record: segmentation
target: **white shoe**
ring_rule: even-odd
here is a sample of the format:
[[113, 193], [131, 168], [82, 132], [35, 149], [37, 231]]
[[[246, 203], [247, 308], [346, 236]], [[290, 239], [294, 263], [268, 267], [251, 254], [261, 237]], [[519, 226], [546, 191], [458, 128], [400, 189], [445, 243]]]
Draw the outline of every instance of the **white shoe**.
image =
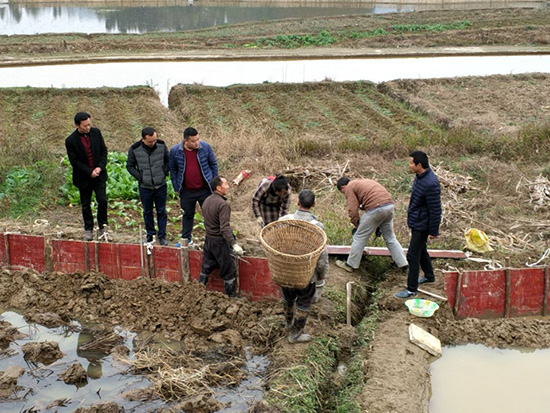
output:
[[110, 237], [109, 230], [107, 226], [102, 227], [104, 228], [98, 229], [98, 241], [110, 242]]

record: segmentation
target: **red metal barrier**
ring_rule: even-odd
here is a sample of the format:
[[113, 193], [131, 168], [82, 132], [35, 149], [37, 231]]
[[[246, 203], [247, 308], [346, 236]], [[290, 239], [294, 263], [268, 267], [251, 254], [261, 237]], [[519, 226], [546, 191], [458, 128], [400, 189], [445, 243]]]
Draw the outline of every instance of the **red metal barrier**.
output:
[[80, 271], [84, 272], [88, 270], [87, 264], [87, 260], [89, 248], [88, 247], [89, 243], [74, 241], [52, 240], [51, 246], [52, 248], [52, 259], [53, 271], [68, 273]]
[[239, 261], [239, 287], [241, 295], [242, 295], [252, 300], [279, 299], [281, 295], [280, 287], [274, 284], [271, 278], [267, 260], [263, 258], [246, 257], [245, 259]]
[[[96, 271], [103, 273], [110, 278], [115, 279], [120, 278], [120, 273], [119, 252], [117, 246], [119, 244], [107, 243], [95, 243], [91, 242], [87, 243], [89, 248], [89, 268]], [[138, 260], [139, 258], [139, 251], [138, 253]]]
[[44, 237], [16, 234], [7, 234], [7, 240], [8, 240], [5, 252], [6, 253], [8, 266], [12, 268], [30, 268], [40, 272], [45, 271], [45, 258]]
[[164, 248], [154, 248], [152, 256], [154, 263], [153, 267], [155, 272], [154, 274], [154, 278], [159, 278], [171, 282], [182, 282], [184, 279], [184, 272], [182, 268], [182, 249], [178, 248], [162, 247]]
[[541, 268], [526, 268], [522, 269], [506, 269], [490, 271], [477, 271], [449, 272], [445, 274], [445, 290], [449, 303], [457, 318], [495, 318], [544, 315], [548, 314], [548, 270]]
[[[131, 280], [141, 276], [158, 278], [173, 282], [185, 282], [198, 279], [202, 262], [202, 252], [168, 247], [154, 247], [151, 255], [147, 255], [145, 249], [139, 245], [57, 240], [50, 240], [43, 237], [17, 234], [0, 234], [0, 265], [10, 268], [31, 268], [41, 272], [50, 270], [68, 273], [79, 271], [99, 271], [111, 278]], [[487, 318], [546, 315], [550, 312], [549, 303], [549, 268], [527, 268], [523, 269], [505, 269], [494, 271], [470, 271], [445, 273], [445, 291], [450, 304], [457, 318], [475, 317]], [[267, 259], [247, 257], [238, 261], [239, 287], [240, 294], [253, 300], [280, 298], [280, 288], [271, 281]], [[224, 292], [223, 281], [216, 270], [210, 277], [208, 289]], [[381, 256], [386, 252], [379, 250]]]
[[7, 239], [7, 235], [3, 234], [0, 234], [0, 265], [5, 266], [9, 266], [9, 265], [6, 253], [6, 248], [8, 240]]

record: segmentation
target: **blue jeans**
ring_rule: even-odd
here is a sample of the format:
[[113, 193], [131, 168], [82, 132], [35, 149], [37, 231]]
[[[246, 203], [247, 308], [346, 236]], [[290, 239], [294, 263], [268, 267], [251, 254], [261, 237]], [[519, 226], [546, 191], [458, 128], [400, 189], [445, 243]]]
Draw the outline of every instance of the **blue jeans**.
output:
[[364, 249], [376, 228], [380, 228], [382, 236], [391, 254], [392, 258], [398, 267], [403, 267], [407, 265], [407, 260], [402, 247], [394, 234], [393, 227], [394, 205], [388, 204], [371, 210], [364, 213], [360, 219], [359, 224], [353, 238], [350, 253], [347, 260], [347, 264], [355, 269], [359, 268]]
[[420, 267], [424, 273], [425, 277], [431, 280], [435, 279], [433, 268], [427, 249], [427, 242], [429, 235], [429, 231], [424, 231], [412, 230], [412, 234], [410, 244], [408, 249], [407, 256], [409, 267], [407, 283], [407, 289], [412, 292], [416, 292], [418, 289], [418, 283], [419, 271]]
[[181, 237], [185, 239], [191, 240], [191, 235], [193, 227], [196, 205], [197, 201], [201, 207], [208, 196], [212, 194], [209, 186], [205, 185], [203, 188], [196, 190], [182, 190], [180, 194], [180, 204], [182, 211], [182, 230]]
[[143, 188], [140, 184], [139, 191], [143, 209], [143, 214], [147, 235], [156, 235], [156, 234], [153, 210], [153, 205], [155, 208], [157, 213], [158, 233], [158, 238], [166, 238], [167, 215], [166, 211], [167, 189], [167, 185], [163, 185], [161, 188], [155, 189], [151, 189]]

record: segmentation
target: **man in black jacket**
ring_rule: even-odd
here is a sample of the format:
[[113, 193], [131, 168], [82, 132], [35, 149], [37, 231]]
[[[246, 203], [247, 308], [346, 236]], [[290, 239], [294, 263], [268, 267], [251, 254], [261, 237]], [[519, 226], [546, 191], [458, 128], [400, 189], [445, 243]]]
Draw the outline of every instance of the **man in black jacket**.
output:
[[169, 155], [167, 147], [164, 141], [157, 139], [157, 133], [155, 129], [151, 127], [145, 127], [141, 133], [142, 139], [134, 144], [129, 148], [126, 167], [130, 174], [138, 180], [139, 184], [139, 192], [143, 210], [143, 214], [147, 235], [147, 242], [152, 242], [156, 233], [153, 212], [153, 206], [156, 208], [158, 229], [158, 241], [160, 245], [168, 245], [166, 237], [167, 214], [166, 211], [167, 189], [166, 178], [169, 172]]
[[[428, 157], [423, 151], [414, 151], [409, 156], [409, 170], [416, 175], [412, 188], [408, 210], [407, 222], [411, 232], [411, 239], [407, 254], [407, 259], [409, 264], [407, 285], [407, 289], [395, 294], [396, 298], [407, 298], [416, 296], [419, 284], [435, 282], [435, 277], [427, 247], [428, 239], [438, 238], [442, 215], [441, 194], [440, 183], [430, 167]], [[424, 273], [424, 277], [418, 279], [420, 267]]]
[[99, 233], [98, 239], [103, 239], [107, 242], [109, 236], [107, 224], [107, 203], [106, 188], [107, 174], [106, 170], [107, 158], [107, 149], [100, 130], [91, 126], [90, 114], [84, 112], [80, 112], [75, 115], [74, 120], [76, 130], [66, 138], [65, 144], [69, 160], [73, 169], [73, 184], [79, 189], [85, 230], [84, 238], [87, 242], [93, 240], [94, 221], [91, 206], [92, 193], [95, 193], [98, 205], [97, 214]]

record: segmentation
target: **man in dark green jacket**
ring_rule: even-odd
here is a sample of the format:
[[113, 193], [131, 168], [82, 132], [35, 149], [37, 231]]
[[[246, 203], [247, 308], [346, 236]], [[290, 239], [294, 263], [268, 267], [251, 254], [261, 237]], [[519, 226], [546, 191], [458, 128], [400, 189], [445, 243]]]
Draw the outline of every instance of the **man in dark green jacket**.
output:
[[[129, 173], [137, 179], [139, 183], [139, 192], [143, 210], [143, 214], [147, 235], [147, 242], [153, 242], [154, 236], [158, 235], [158, 241], [160, 245], [168, 245], [166, 237], [167, 215], [166, 211], [167, 189], [166, 178], [169, 172], [169, 155], [167, 147], [164, 141], [158, 139], [156, 130], [151, 127], [147, 127], [142, 130], [142, 139], [134, 144], [129, 148], [126, 166]], [[158, 228], [158, 234], [155, 227], [153, 212], [153, 206], [156, 208]]]

